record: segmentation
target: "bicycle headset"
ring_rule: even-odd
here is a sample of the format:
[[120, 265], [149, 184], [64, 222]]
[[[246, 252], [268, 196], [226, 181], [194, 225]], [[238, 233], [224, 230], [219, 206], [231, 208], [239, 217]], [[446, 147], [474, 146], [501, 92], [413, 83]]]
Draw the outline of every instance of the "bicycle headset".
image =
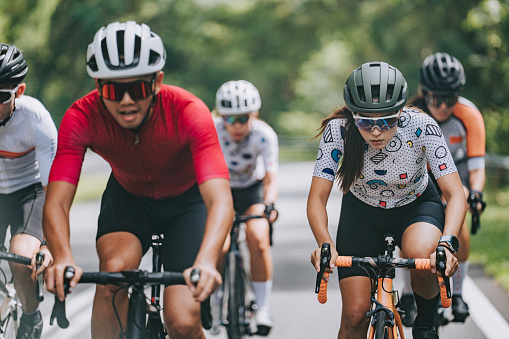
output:
[[261, 107], [261, 100], [260, 95], [256, 87], [250, 82], [243, 80], [239, 80], [237, 81], [229, 81], [223, 84], [216, 93], [216, 110], [221, 115], [240, 115], [245, 114], [259, 110]]
[[369, 62], [362, 65], [351, 73], [346, 82], [343, 93], [346, 106], [350, 111], [358, 113], [382, 113], [399, 110], [405, 106], [407, 99], [407, 83], [401, 72], [396, 68], [384, 62]]
[[460, 61], [454, 57], [446, 53], [439, 52], [426, 57], [425, 59], [422, 65], [421, 65], [419, 77], [421, 86], [423, 91], [429, 91], [439, 95], [458, 95], [465, 83], [466, 79], [464, 69]]

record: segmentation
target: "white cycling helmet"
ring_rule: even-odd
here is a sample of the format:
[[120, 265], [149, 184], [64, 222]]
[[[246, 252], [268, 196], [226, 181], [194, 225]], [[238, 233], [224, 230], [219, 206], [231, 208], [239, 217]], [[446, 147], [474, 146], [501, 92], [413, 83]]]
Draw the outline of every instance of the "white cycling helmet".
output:
[[216, 93], [216, 106], [217, 112], [221, 115], [241, 115], [259, 110], [261, 106], [260, 94], [254, 85], [247, 81], [243, 80], [236, 81], [229, 81], [223, 84]]
[[93, 42], [88, 46], [87, 55], [87, 74], [93, 78], [103, 79], [136, 77], [155, 73], [161, 70], [165, 64], [166, 56], [165, 50], [161, 38], [156, 34], [150, 31], [150, 27], [145, 24], [138, 24], [132, 20], [125, 23], [115, 22], [103, 27], [95, 34]]

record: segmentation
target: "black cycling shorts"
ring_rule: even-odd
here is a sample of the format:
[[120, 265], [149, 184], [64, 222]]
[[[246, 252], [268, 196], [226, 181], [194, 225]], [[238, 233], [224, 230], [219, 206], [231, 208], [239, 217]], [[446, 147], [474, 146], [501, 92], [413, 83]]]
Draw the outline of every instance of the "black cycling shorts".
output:
[[[396, 245], [400, 247], [403, 234], [407, 227], [417, 222], [426, 222], [435, 226], [443, 233], [445, 218], [445, 213], [439, 194], [430, 179], [427, 188], [419, 198], [405, 206], [389, 209], [385, 209], [368, 205], [356, 198], [353, 194], [349, 192], [343, 196], [340, 218], [336, 240], [336, 245], [339, 255], [367, 257], [375, 257], [379, 254], [383, 254], [385, 250], [385, 242], [384, 235], [388, 233], [394, 234]], [[360, 267], [353, 268], [338, 268], [340, 279], [352, 276], [367, 276], [366, 271]]]
[[44, 190], [41, 183], [37, 183], [9, 194], [0, 194], [0, 244], [4, 244], [7, 228], [11, 227], [10, 231], [12, 236], [23, 233], [31, 235], [42, 241], [43, 237], [42, 222], [43, 207], [45, 198]]
[[235, 189], [231, 189], [234, 206], [234, 210], [239, 213], [244, 214], [247, 209], [251, 206], [259, 203], [263, 204], [264, 200], [264, 194], [263, 181], [259, 181], [254, 184], [246, 188]]
[[137, 236], [142, 245], [143, 253], [147, 252], [150, 247], [152, 239], [152, 234], [164, 234], [162, 250], [163, 270], [181, 272], [185, 269], [191, 267], [198, 253], [203, 237], [207, 213], [206, 207], [201, 196], [197, 184], [180, 196], [163, 200], [158, 200], [132, 195], [123, 188], [112, 174], [109, 179], [101, 201], [101, 207], [98, 224], [97, 239], [106, 234], [120, 231], [129, 232]]

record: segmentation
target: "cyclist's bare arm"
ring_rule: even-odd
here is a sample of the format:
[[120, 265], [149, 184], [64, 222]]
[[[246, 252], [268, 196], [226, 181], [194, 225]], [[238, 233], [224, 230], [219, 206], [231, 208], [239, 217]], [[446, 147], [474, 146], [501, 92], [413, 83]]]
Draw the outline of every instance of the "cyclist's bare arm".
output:
[[43, 216], [43, 229], [49, 249], [53, 255], [54, 259], [53, 265], [48, 268], [46, 277], [47, 289], [58, 296], [60, 300], [64, 300], [65, 296], [63, 285], [63, 281], [64, 271], [67, 266], [74, 266], [76, 273], [71, 282], [72, 287], [76, 286], [82, 272], [81, 268], [76, 267], [70, 245], [70, 231], [69, 218], [70, 208], [76, 192], [77, 187], [73, 184], [61, 181], [55, 181], [48, 184]]
[[[447, 202], [445, 217], [445, 222], [443, 234], [446, 235], [450, 234], [456, 236], [458, 236], [464, 221], [467, 209], [467, 204], [460, 178], [458, 172], [453, 172], [437, 179], [437, 182]], [[457, 261], [450, 251], [447, 251], [447, 267], [445, 272], [446, 276], [452, 276], [457, 269]], [[431, 261], [432, 272], [436, 273], [434, 254], [430, 257]]]
[[207, 208], [207, 216], [204, 235], [200, 249], [193, 266], [200, 268], [201, 272], [199, 284], [195, 287], [190, 279], [191, 268], [185, 270], [184, 275], [187, 285], [191, 289], [194, 298], [198, 301], [204, 301], [221, 283], [221, 274], [217, 271], [216, 266], [218, 258], [234, 218], [233, 205], [229, 181], [225, 179], [215, 178], [206, 181], [199, 185], [200, 192]]
[[[319, 247], [311, 254], [311, 263], [319, 273], [320, 269], [320, 248], [324, 242], [331, 244], [331, 254], [330, 267], [333, 268], [338, 254], [333, 244], [334, 244], [328, 230], [328, 217], [326, 207], [333, 185], [333, 182], [329, 180], [313, 176], [307, 203], [307, 215], [310, 226]], [[332, 272], [332, 270], [327, 271]]]

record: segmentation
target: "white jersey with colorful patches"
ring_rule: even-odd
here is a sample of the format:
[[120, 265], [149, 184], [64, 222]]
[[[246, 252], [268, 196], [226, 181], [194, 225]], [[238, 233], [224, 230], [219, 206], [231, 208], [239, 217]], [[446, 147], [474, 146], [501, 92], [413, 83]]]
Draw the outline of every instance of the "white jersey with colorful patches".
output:
[[49, 173], [55, 155], [57, 143], [57, 130], [49, 112], [45, 108], [41, 102], [34, 98], [25, 95], [15, 100], [15, 110], [11, 118], [4, 126], [0, 127], [0, 194], [8, 194], [14, 192], [38, 182], [47, 185]]
[[215, 119], [215, 124], [221, 146], [230, 174], [230, 186], [233, 188], [246, 188], [263, 179], [266, 172], [278, 172], [278, 156], [279, 152], [278, 139], [276, 134], [270, 126], [264, 122], [259, 120], [253, 120], [250, 133], [240, 142], [233, 141], [226, 129], [222, 118]]
[[[401, 115], [395, 135], [388, 145], [382, 149], [375, 149], [365, 143], [364, 164], [360, 178], [353, 183], [349, 191], [359, 199], [369, 205], [384, 208], [391, 208], [403, 206], [413, 201], [423, 193], [428, 183], [428, 174], [426, 165], [428, 161], [432, 172], [436, 178], [457, 171], [441, 131], [434, 119], [419, 111], [405, 107]], [[346, 119], [334, 119], [329, 122], [324, 130], [314, 171], [314, 176], [333, 181], [344, 150], [344, 143]]]

